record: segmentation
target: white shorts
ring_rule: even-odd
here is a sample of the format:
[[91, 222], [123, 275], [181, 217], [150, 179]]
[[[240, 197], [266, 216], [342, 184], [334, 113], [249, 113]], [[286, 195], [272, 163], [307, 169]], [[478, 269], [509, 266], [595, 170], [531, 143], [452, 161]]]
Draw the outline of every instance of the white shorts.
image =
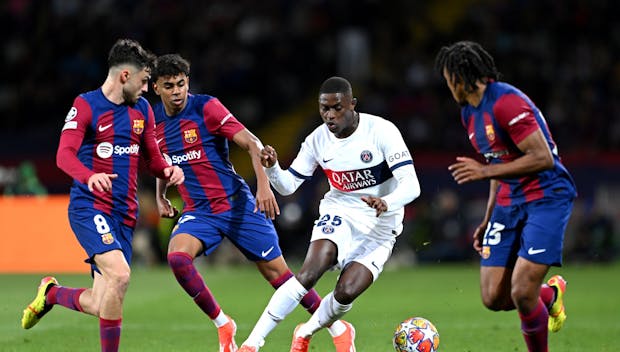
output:
[[310, 242], [321, 239], [326, 239], [335, 243], [338, 249], [337, 267], [341, 269], [351, 262], [358, 262], [370, 270], [373, 276], [373, 281], [377, 279], [390, 256], [397, 237], [402, 231], [402, 222], [395, 226], [393, 217], [371, 217], [354, 212], [349, 209], [321, 208], [319, 219], [315, 221]]

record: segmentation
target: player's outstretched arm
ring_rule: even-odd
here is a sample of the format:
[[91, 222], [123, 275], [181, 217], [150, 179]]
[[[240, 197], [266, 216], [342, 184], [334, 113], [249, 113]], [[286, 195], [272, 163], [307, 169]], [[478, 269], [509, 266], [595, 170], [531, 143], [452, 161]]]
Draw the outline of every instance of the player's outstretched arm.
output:
[[266, 216], [275, 220], [275, 216], [280, 214], [280, 210], [272, 190], [269, 184], [269, 180], [263, 168], [262, 157], [263, 144], [258, 138], [247, 129], [243, 129], [235, 134], [233, 137], [234, 142], [249, 153], [257, 180], [257, 185], [255, 212], [260, 210]]

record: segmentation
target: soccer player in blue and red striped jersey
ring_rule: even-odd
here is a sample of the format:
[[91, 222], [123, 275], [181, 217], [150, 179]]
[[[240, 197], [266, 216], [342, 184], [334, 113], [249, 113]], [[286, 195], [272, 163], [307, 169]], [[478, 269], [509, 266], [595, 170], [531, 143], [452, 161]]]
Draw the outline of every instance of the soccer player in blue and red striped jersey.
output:
[[460, 157], [448, 168], [458, 184], [481, 180], [490, 180], [490, 191], [484, 218], [473, 234], [474, 248], [481, 256], [481, 293], [484, 306], [495, 311], [517, 309], [521, 322], [521, 329], [529, 351], [548, 351], [548, 330], [559, 331], [566, 318], [563, 301], [567, 282], [559, 275], [554, 275], [544, 285], [543, 281], [551, 266], [561, 266], [564, 234], [577, 193], [573, 179], [561, 162], [557, 148], [542, 113], [525, 94], [510, 84], [498, 81], [498, 73], [491, 55], [476, 42], [462, 41], [442, 48], [436, 58], [436, 68], [443, 76], [455, 100], [461, 107], [461, 118], [473, 147], [487, 159], [485, 165], [469, 157]]
[[145, 160], [148, 171], [172, 185], [180, 185], [184, 179], [183, 171], [177, 166], [169, 166], [158, 148], [155, 138], [153, 110], [142, 94], [147, 91], [150, 73], [155, 57], [134, 40], [120, 39], [111, 48], [108, 58], [109, 71], [106, 80], [99, 89], [78, 95], [65, 120], [57, 152], [57, 166], [74, 179], [71, 189], [68, 213], [70, 224], [80, 244], [88, 255], [86, 262], [91, 264], [93, 279], [93, 288], [72, 288], [60, 286], [55, 278], [47, 277], [42, 280], [35, 299], [24, 311], [22, 326], [27, 329], [31, 328], [56, 304], [78, 311], [99, 317], [100, 327], [101, 351], [118, 351], [121, 331], [122, 305], [129, 281], [132, 252], [132, 239], [138, 213], [137, 184], [138, 165], [141, 157]]
[[[282, 255], [277, 234], [271, 220], [280, 212], [259, 156], [264, 145], [214, 96], [189, 93], [190, 63], [178, 54], [167, 54], [159, 57], [152, 75], [154, 91], [162, 100], [154, 106], [157, 139], [160, 147], [170, 164], [180, 166], [184, 171], [186, 178], [185, 183], [177, 188], [184, 202], [184, 209], [171, 235], [167, 256], [169, 265], [179, 283], [204, 313], [208, 315], [218, 329], [220, 352], [235, 352], [237, 348], [234, 338], [236, 330], [235, 322], [222, 310], [192, 262], [198, 256], [211, 254], [226, 236], [249, 260], [255, 262], [260, 273], [276, 289], [293, 276]], [[234, 142], [249, 153], [257, 181], [256, 198], [252, 193], [248, 185], [234, 170], [229, 158], [229, 141]], [[349, 325], [337, 320], [330, 328], [338, 352], [350, 351], [352, 340], [344, 338], [350, 334]], [[157, 179], [157, 201], [160, 215], [173, 218], [177, 213], [166, 197], [166, 183]], [[303, 306], [311, 313], [320, 305], [320, 298], [313, 288], [302, 299]]]

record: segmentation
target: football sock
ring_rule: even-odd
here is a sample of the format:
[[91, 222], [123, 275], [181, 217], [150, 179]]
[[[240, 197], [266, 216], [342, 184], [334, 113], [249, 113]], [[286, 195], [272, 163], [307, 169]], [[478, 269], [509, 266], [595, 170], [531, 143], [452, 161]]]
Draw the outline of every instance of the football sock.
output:
[[551, 307], [555, 300], [556, 295], [556, 291], [554, 287], [551, 287], [546, 284], [542, 284], [541, 287], [540, 292], [540, 296], [543, 302], [548, 309]]
[[350, 304], [344, 305], [338, 302], [333, 296], [333, 291], [324, 297], [318, 309], [311, 317], [298, 331], [298, 336], [310, 336], [320, 329], [329, 325], [336, 321], [352, 308], [352, 303]]
[[79, 302], [79, 298], [82, 293], [87, 289], [83, 288], [73, 288], [65, 287], [57, 285], [53, 285], [48, 291], [45, 299], [46, 305], [53, 305], [58, 304], [68, 308], [74, 310], [82, 312], [83, 310]]
[[229, 322], [229, 318], [220, 308], [220, 312], [217, 316], [217, 317], [212, 320], [216, 327], [218, 328], [223, 326]]
[[102, 318], [99, 317], [100, 327], [101, 352], [117, 352], [119, 348], [119, 344], [120, 340], [122, 319], [110, 320]]
[[168, 254], [168, 262], [178, 282], [200, 308], [212, 319], [216, 319], [221, 311], [220, 307], [208, 288], [205, 284], [203, 279], [196, 269], [193, 263], [193, 259], [189, 254], [182, 252], [173, 252]]
[[279, 287], [273, 295], [268, 304], [245, 343], [251, 346], [260, 346], [268, 334], [275, 328], [278, 323], [284, 319], [287, 315], [293, 311], [300, 301], [308, 292], [299, 282], [295, 277], [292, 277]]
[[548, 352], [548, 321], [549, 315], [546, 307], [542, 300], [539, 297], [538, 303], [534, 310], [528, 314], [525, 315], [518, 313], [521, 320], [521, 329], [529, 352]]
[[[313, 287], [301, 300], [301, 305], [311, 314], [313, 314], [319, 306], [321, 298]], [[292, 277], [295, 275], [289, 270], [283, 274], [279, 277], [269, 282], [275, 289], [277, 289]]]

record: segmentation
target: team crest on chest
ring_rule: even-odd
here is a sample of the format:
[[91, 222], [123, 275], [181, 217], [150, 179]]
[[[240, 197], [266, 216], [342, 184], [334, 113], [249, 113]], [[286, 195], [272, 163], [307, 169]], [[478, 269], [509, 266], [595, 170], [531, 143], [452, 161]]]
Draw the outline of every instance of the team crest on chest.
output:
[[361, 152], [360, 156], [360, 160], [365, 163], [368, 163], [372, 161], [373, 160], [373, 156], [371, 152], [367, 150], [365, 150]]
[[139, 135], [144, 131], [144, 120], [142, 119], [137, 119], [133, 121], [133, 132]]
[[190, 129], [184, 131], [184, 138], [185, 142], [189, 144], [193, 143], [197, 141], [197, 136], [196, 129]]
[[486, 125], [485, 128], [487, 139], [490, 141], [494, 141], [495, 137], [495, 133], [494, 130], [493, 125]]

